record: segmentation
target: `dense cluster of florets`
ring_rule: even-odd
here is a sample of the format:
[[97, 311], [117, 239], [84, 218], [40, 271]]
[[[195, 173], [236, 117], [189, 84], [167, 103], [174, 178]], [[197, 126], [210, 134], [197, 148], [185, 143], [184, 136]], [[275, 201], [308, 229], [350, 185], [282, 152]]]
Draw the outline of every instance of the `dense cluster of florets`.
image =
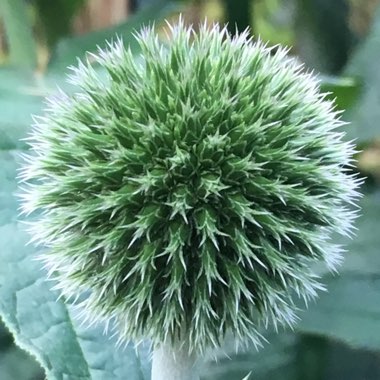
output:
[[257, 327], [262, 323], [294, 323], [296, 307], [291, 299], [294, 294], [308, 301], [321, 287], [311, 265], [320, 260], [333, 269], [341, 258], [341, 249], [330, 241], [331, 233], [349, 234], [355, 214], [346, 206], [356, 198], [357, 179], [349, 173], [353, 152], [352, 144], [342, 141], [342, 134], [335, 130], [342, 125], [332, 103], [319, 92], [318, 82], [281, 48], [272, 49], [250, 39], [246, 33], [231, 38], [224, 28], [202, 26], [198, 33], [180, 23], [170, 29], [170, 42], [162, 45], [153, 29], [146, 28], [136, 36], [143, 53], [138, 59], [119, 41], [94, 57], [103, 75], [88, 64], [79, 64], [71, 78], [79, 92], [69, 96], [62, 93], [51, 100], [45, 116], [37, 119], [30, 141], [33, 151], [21, 175], [29, 185], [24, 195], [23, 212], [40, 211], [32, 226], [33, 238], [48, 248], [42, 257], [65, 297], [87, 293], [81, 302], [88, 316], [94, 320], [117, 320], [121, 338], [150, 338], [156, 343], [179, 338], [188, 340], [191, 350], [201, 351], [209, 346], [218, 346], [228, 330], [239, 340], [258, 340]]

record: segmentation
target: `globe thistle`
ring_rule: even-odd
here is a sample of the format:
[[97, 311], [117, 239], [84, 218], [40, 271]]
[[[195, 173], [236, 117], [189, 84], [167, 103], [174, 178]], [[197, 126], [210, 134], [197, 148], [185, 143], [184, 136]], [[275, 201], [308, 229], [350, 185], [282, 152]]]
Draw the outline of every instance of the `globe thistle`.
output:
[[203, 352], [206, 348], [219, 346], [228, 331], [238, 340], [258, 342], [260, 325], [293, 324], [296, 319], [295, 296], [308, 301], [323, 288], [314, 269], [314, 263], [323, 262], [332, 271], [341, 260], [342, 248], [330, 241], [333, 233], [350, 234], [355, 213], [349, 205], [357, 198], [358, 179], [351, 172], [354, 150], [352, 143], [343, 141], [342, 124], [333, 102], [320, 92], [318, 81], [282, 48], [270, 48], [249, 38], [247, 33], [231, 37], [223, 27], [202, 25], [198, 33], [180, 23], [170, 27], [170, 42], [162, 44], [152, 28], [145, 28], [135, 36], [143, 52], [138, 60], [120, 41], [110, 44], [107, 51], [101, 50], [92, 58], [102, 70], [97, 70], [87, 62], [78, 64], [70, 78], [78, 91], [71, 95], [60, 94], [50, 99], [44, 116], [37, 119], [29, 140], [32, 150], [22, 171], [22, 179], [27, 183], [22, 207], [25, 213], [38, 212], [31, 224], [33, 239], [47, 248], [41, 258], [66, 298], [83, 296], [79, 305], [91, 321], [116, 320], [121, 340], [150, 338], [153, 343], [187, 341], [190, 352]]

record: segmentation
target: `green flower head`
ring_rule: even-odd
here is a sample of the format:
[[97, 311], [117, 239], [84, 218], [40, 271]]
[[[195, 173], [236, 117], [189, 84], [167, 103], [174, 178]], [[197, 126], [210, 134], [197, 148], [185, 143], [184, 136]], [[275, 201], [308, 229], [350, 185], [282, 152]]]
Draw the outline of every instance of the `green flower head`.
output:
[[342, 124], [332, 102], [320, 93], [317, 79], [307, 72], [281, 48], [272, 49], [248, 37], [247, 33], [232, 37], [221, 26], [203, 27], [196, 33], [181, 22], [169, 27], [170, 41], [162, 44], [152, 28], [145, 28], [135, 36], [143, 52], [138, 60], [119, 40], [93, 57], [100, 70], [81, 62], [70, 78], [78, 91], [71, 95], [60, 94], [51, 99], [43, 117], [38, 118], [30, 137], [31, 152], [21, 174], [27, 188], [24, 192], [23, 212], [38, 212], [31, 223], [33, 239], [45, 247], [42, 259], [63, 295], [68, 298], [82, 296], [79, 305], [91, 321], [116, 321], [121, 340], [150, 338], [155, 345], [180, 338], [188, 341], [191, 350], [201, 352], [208, 347], [218, 347], [228, 331], [239, 341], [258, 341], [260, 324], [293, 324], [296, 319], [293, 296], [309, 301], [323, 288], [313, 267], [316, 262], [324, 262], [332, 271], [341, 260], [342, 249], [331, 241], [332, 233], [349, 234], [356, 215], [348, 203], [355, 203], [359, 181], [351, 172], [354, 152], [353, 144], [342, 141]]

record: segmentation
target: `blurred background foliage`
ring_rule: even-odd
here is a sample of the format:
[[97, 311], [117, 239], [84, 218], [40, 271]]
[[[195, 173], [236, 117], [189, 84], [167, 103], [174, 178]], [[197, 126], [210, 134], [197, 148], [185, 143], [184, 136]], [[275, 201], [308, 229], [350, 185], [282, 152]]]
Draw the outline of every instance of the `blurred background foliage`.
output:
[[[221, 356], [217, 363], [210, 360], [203, 369], [203, 380], [228, 380], [241, 379], [252, 370], [254, 380], [380, 380], [380, 190], [380, 0], [84, 0], [0, 0], [0, 226], [17, 219], [17, 212], [13, 193], [16, 189], [14, 153], [25, 149], [24, 138], [31, 123], [31, 115], [40, 113], [44, 96], [56, 90], [56, 83], [65, 89], [65, 67], [76, 63], [78, 57], [85, 57], [87, 51], [94, 51], [117, 34], [138, 54], [132, 32], [141, 25], [153, 22], [160, 26], [164, 18], [175, 19], [181, 11], [186, 21], [195, 25], [206, 17], [210, 21], [228, 22], [229, 30], [234, 33], [250, 27], [252, 34], [274, 45], [283, 44], [290, 46], [290, 54], [298, 56], [308, 68], [320, 74], [323, 89], [337, 100], [337, 107], [344, 111], [343, 118], [350, 122], [346, 127], [347, 139], [356, 139], [361, 151], [358, 155], [357, 171], [367, 177], [357, 235], [349, 244], [349, 251], [339, 277], [321, 271], [330, 290], [306, 311], [300, 313], [301, 321], [294, 331], [266, 332], [269, 342], [258, 352], [253, 348], [239, 354], [234, 353], [233, 347], [225, 346], [232, 359]], [[0, 324], [0, 380], [35, 380], [44, 378], [43, 371], [34, 359], [15, 345], [11, 336], [5, 327]], [[9, 249], [3, 235], [0, 240], [0, 261], [5, 260], [2, 253]], [[0, 298], [0, 304], [6, 311], [7, 303]]]

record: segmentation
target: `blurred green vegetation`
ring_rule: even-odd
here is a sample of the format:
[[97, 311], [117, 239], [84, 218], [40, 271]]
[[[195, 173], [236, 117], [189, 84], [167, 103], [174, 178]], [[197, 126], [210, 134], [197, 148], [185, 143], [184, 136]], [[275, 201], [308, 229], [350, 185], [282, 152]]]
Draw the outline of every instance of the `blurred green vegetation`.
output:
[[[56, 295], [49, 290], [50, 286], [42, 280], [44, 275], [32, 258], [33, 249], [25, 246], [25, 236], [17, 221], [16, 180], [17, 156], [27, 148], [23, 139], [31, 123], [31, 115], [40, 113], [45, 95], [55, 93], [57, 84], [70, 91], [65, 82], [66, 66], [76, 63], [76, 57], [84, 58], [87, 51], [93, 51], [117, 34], [138, 53], [132, 39], [132, 32], [141, 25], [155, 21], [159, 26], [164, 18], [175, 19], [182, 10], [185, 20], [195, 23], [206, 15], [209, 20], [227, 21], [232, 32], [243, 30], [250, 25], [253, 34], [274, 45], [280, 43], [291, 47], [290, 54], [298, 55], [308, 68], [320, 73], [322, 89], [336, 99], [338, 109], [344, 111], [343, 118], [351, 123], [346, 126], [347, 139], [356, 139], [362, 152], [358, 156], [357, 170], [367, 177], [357, 235], [349, 244], [347, 257], [339, 276], [321, 272], [329, 289], [309, 310], [300, 313], [301, 321], [294, 331], [267, 332], [268, 343], [258, 352], [252, 347], [238, 354], [226, 343], [226, 350], [231, 359], [221, 355], [218, 362], [208, 361], [203, 370], [203, 380], [240, 380], [251, 371], [255, 380], [380, 380], [380, 236], [380, 124], [380, 0], [143, 0], [130, 2], [129, 9], [138, 9], [124, 21], [108, 28], [79, 35], [75, 33], [74, 23], [80, 12], [92, 0], [0, 0], [0, 16], [2, 20], [0, 82], [0, 232], [0, 315], [15, 335], [17, 343], [33, 355], [28, 354], [16, 346], [7, 329], [0, 324], [0, 380], [35, 380], [44, 378], [44, 372], [33, 356], [46, 368], [57, 368], [50, 378], [75, 380], [79, 377], [64, 372], [81, 368], [84, 378], [107, 380], [110, 373], [117, 379], [147, 380], [148, 363], [142, 364], [131, 349], [113, 354], [110, 342], [97, 330], [82, 331], [62, 302], [55, 302]], [[43, 330], [39, 330], [38, 323], [43, 323]], [[108, 348], [108, 356], [101, 355]]]

